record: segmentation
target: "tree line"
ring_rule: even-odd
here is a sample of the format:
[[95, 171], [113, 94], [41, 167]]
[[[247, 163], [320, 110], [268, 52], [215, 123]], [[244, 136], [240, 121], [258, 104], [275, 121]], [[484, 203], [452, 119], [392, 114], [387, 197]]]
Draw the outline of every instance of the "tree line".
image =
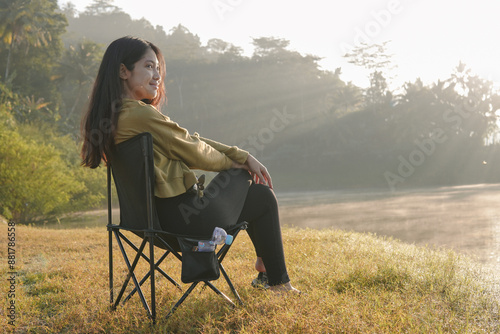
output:
[[140, 36], [158, 45], [164, 54], [167, 67], [166, 81], [168, 104], [161, 107], [163, 112], [192, 132], [248, 150], [268, 166], [278, 191], [359, 188], [378, 188], [396, 191], [404, 187], [446, 185], [483, 182], [498, 182], [496, 168], [500, 162], [496, 143], [497, 115], [500, 99], [491, 82], [477, 76], [462, 63], [449, 77], [427, 86], [418, 79], [406, 83], [396, 94], [388, 88], [385, 71], [391, 64], [384, 45], [362, 45], [346, 56], [352, 63], [370, 69], [370, 86], [361, 88], [343, 80], [341, 68], [331, 71], [320, 68], [318, 56], [302, 54], [289, 48], [289, 41], [274, 37], [253, 38], [254, 52], [246, 57], [240, 47], [216, 38], [203, 45], [198, 37], [180, 24], [165, 32], [162, 26], [153, 27], [146, 19], [134, 20], [109, 0], [96, 0], [81, 13], [70, 2], [58, 8], [57, 0], [0, 0], [0, 214], [25, 222], [63, 213], [100, 207], [105, 201], [105, 169], [85, 170], [79, 164], [79, 125], [96, 72], [106, 45], [113, 40], [124, 35]]

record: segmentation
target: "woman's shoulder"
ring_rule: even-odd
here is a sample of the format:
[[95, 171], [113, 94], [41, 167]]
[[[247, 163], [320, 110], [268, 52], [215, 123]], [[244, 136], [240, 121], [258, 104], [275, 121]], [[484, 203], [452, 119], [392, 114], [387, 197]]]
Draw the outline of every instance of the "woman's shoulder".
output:
[[121, 110], [124, 111], [135, 111], [140, 110], [138, 111], [153, 110], [157, 110], [155, 107], [142, 101], [128, 98], [124, 98], [122, 101]]
[[139, 100], [135, 100], [126, 98], [127, 99], [123, 99], [121, 109], [120, 111], [122, 115], [127, 113], [129, 117], [138, 116], [142, 117], [147, 116], [158, 118], [166, 119], [166, 117], [162, 114], [153, 106], [149, 104], [143, 102]]

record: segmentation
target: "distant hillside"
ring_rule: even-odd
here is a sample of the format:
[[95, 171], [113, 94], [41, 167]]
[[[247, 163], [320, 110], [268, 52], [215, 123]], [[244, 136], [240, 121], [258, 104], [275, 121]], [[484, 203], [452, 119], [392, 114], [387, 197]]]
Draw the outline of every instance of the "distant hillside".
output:
[[[371, 75], [371, 88], [364, 90], [342, 80], [340, 67], [336, 72], [323, 71], [318, 64], [319, 57], [306, 56], [288, 49], [289, 41], [272, 37], [254, 38], [254, 54], [250, 57], [243, 56], [239, 47], [215, 38], [203, 46], [197, 36], [181, 25], [171, 28], [167, 34], [161, 26], [154, 27], [145, 19], [135, 20], [116, 6], [90, 8], [85, 12], [68, 16], [67, 32], [63, 38], [67, 45], [85, 38], [104, 45], [123, 35], [136, 35], [152, 41], [162, 49], [167, 63], [167, 83], [168, 105], [162, 111], [192, 132], [248, 150], [268, 166], [276, 180], [277, 186], [286, 189], [388, 188], [500, 181], [498, 174], [494, 172], [500, 161], [496, 146], [485, 146], [485, 140], [497, 125], [489, 115], [500, 106], [498, 97], [483, 79], [472, 76], [462, 63], [449, 78], [434, 85], [424, 86], [419, 80], [405, 85], [403, 94], [395, 97], [388, 89], [382, 74], [376, 72]], [[462, 91], [478, 92], [473, 118], [463, 117], [456, 111], [468, 104]], [[427, 152], [417, 143], [432, 143], [432, 150]], [[442, 131], [442, 141], [437, 143], [433, 137], [437, 130]], [[479, 93], [485, 90], [491, 91], [490, 95]], [[362, 51], [354, 56], [363, 58]]]

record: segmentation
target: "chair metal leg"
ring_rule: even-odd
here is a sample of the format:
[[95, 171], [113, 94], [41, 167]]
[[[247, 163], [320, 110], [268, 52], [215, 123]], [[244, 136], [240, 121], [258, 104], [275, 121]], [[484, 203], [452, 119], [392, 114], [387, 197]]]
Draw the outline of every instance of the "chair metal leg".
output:
[[219, 263], [220, 270], [222, 273], [230, 289], [235, 297], [238, 301], [240, 305], [243, 305], [243, 302], [240, 297], [237, 291], [229, 278], [229, 277], [222, 264], [223, 263]]
[[114, 300], [113, 291], [113, 254], [112, 243], [113, 237], [111, 229], [108, 233], [108, 240], [109, 268], [109, 284], [110, 300], [110, 304], [113, 305], [113, 298]]
[[[243, 302], [237, 291], [231, 281], [223, 265], [222, 266], [222, 262], [227, 254], [231, 246], [232, 245], [224, 245], [219, 251], [217, 254], [218, 259], [219, 263], [219, 267], [230, 289], [235, 297], [238, 301], [240, 305], [243, 305]], [[241, 230], [246, 228], [246, 224], [242, 224], [240, 228], [235, 231], [233, 236], [235, 240], [238, 234]]]
[[167, 314], [166, 319], [168, 319], [175, 311], [184, 301], [188, 296], [194, 289], [197, 285], [200, 282], [194, 282], [177, 302], [171, 309], [169, 313]]
[[151, 295], [151, 318], [153, 322], [153, 325], [156, 321], [156, 296], [155, 291], [156, 293], [155, 286], [155, 269], [154, 248], [154, 237], [155, 236], [151, 235], [148, 238], [149, 242], [150, 260], [150, 273]]
[[[177, 302], [171, 309], [170, 311], [167, 315], [165, 319], [168, 319], [185, 300], [200, 282], [194, 282]], [[232, 307], [236, 306], [232, 300], [226, 295], [218, 289], [211, 283], [208, 281], [203, 281], [203, 283], [207, 286], [211, 288], [214, 292], [224, 298]]]
[[111, 192], [111, 168], [109, 164], [107, 167], [107, 205], [108, 213], [107, 211], [108, 217], [108, 247], [109, 279], [110, 301], [111, 306], [113, 304], [113, 255], [112, 244], [113, 235], [111, 227], [112, 223], [112, 215]]
[[204, 283], [208, 286], [216, 293], [224, 298], [227, 302], [231, 304], [232, 307], [234, 307], [236, 306], [232, 300], [226, 295], [223, 293], [218, 289], [211, 283], [208, 281], [204, 281]]
[[142, 303], [147, 312], [149, 317], [152, 317], [151, 311], [137, 280], [137, 279], [134, 273], [135, 268], [139, 260], [147, 242], [146, 238], [142, 242], [138, 252], [135, 257], [133, 262], [131, 266], [124, 248], [120, 238], [119, 239], [118, 233], [115, 232], [115, 236], [117, 237], [117, 241], [125, 261], [128, 268], [128, 273], [120, 291], [114, 304], [115, 309], [117, 307], [130, 280], [132, 278], [133, 281], [137, 290]]

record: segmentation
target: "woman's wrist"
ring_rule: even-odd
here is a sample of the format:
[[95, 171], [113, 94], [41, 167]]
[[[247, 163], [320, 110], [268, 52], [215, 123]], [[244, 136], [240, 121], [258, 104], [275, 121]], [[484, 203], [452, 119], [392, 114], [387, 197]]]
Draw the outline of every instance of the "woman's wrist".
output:
[[245, 164], [238, 163], [237, 161], [232, 160], [232, 163], [231, 168], [247, 169], [246, 168], [246, 161]]

